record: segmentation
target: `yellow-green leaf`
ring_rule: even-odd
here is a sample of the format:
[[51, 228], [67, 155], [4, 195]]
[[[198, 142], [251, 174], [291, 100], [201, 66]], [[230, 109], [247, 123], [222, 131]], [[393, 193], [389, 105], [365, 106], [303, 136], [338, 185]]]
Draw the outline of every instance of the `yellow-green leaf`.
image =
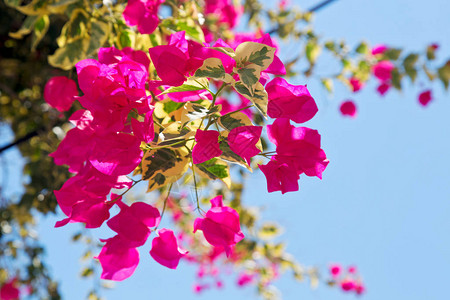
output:
[[55, 67], [65, 70], [69, 70], [78, 62], [86, 57], [89, 44], [88, 40], [84, 38], [80, 38], [67, 44], [63, 47], [56, 50], [54, 54], [48, 57], [49, 64]]
[[264, 44], [253, 42], [244, 42], [239, 45], [236, 49], [235, 53], [236, 53], [235, 59], [238, 65], [238, 66], [242, 66], [248, 63], [252, 63], [258, 66], [264, 71], [272, 62], [274, 58], [275, 51], [276, 49], [272, 47], [268, 46]]
[[229, 167], [227, 163], [221, 160], [216, 158], [211, 158], [213, 159], [207, 161], [200, 164], [196, 164], [195, 167], [196, 173], [205, 178], [212, 180], [219, 179], [226, 184], [229, 189], [231, 185], [231, 180], [229, 171]]
[[267, 222], [259, 229], [258, 233], [258, 237], [265, 240], [272, 239], [278, 235], [282, 233], [282, 231], [280, 227], [275, 223], [271, 222]]
[[110, 24], [105, 22], [93, 19], [92, 19], [90, 23], [89, 38], [89, 45], [87, 51], [87, 55], [91, 54], [96, 53], [99, 48], [102, 47], [107, 40], [110, 32]]
[[218, 120], [219, 125], [225, 129], [229, 131], [237, 127], [244, 126], [249, 126], [253, 125], [251, 121], [248, 116], [241, 112], [233, 112], [235, 113], [228, 114], [221, 116]]
[[250, 100], [258, 109], [262, 113], [264, 117], [267, 117], [267, 113], [268, 97], [267, 93], [265, 90], [263, 85], [259, 82], [250, 88], [243, 83], [239, 81], [234, 83], [234, 87], [236, 91], [246, 98]]
[[41, 17], [35, 23], [33, 32], [34, 34], [32, 44], [32, 51], [34, 51], [39, 43], [45, 35], [47, 33], [50, 23], [48, 15], [45, 15]]
[[151, 150], [146, 152], [142, 161], [142, 179], [149, 181], [148, 192], [164, 186], [175, 181], [187, 171], [188, 167], [188, 160], [185, 152], [178, 150], [180, 149], [175, 150], [166, 148], [161, 148], [163, 149]]
[[217, 58], [211, 57], [213, 58], [209, 58], [204, 61], [202, 66], [198, 69], [197, 70], [194, 75], [197, 77], [205, 77], [217, 79], [221, 79], [225, 77], [225, 70], [224, 68], [221, 60]]
[[34, 15], [32, 16], [27, 16], [22, 24], [21, 28], [18, 31], [9, 33], [9, 36], [16, 39], [20, 39], [29, 34], [33, 29], [35, 24], [39, 18], [39, 16], [38, 15]]
[[182, 113], [181, 122], [184, 124], [188, 122], [200, 119], [210, 115], [218, 113], [221, 110], [222, 106], [220, 105], [216, 105], [209, 110], [204, 106], [200, 104], [191, 102], [188, 102], [184, 105]]
[[314, 39], [310, 39], [307, 43], [305, 49], [306, 56], [311, 65], [315, 64], [316, 61], [321, 52], [321, 47], [318, 45], [316, 40]]
[[185, 81], [183, 85], [174, 87], [171, 87], [160, 94], [161, 95], [177, 92], [194, 91], [207, 89], [209, 85], [209, 82], [207, 78], [190, 78], [186, 81]]

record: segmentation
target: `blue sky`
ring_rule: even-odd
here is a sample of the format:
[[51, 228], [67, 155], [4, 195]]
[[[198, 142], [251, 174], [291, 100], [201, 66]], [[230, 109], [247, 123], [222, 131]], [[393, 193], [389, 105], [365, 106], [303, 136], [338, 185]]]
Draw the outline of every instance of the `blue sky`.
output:
[[[263, 175], [256, 171], [243, 197], [248, 204], [266, 206], [264, 217], [279, 222], [285, 229], [283, 238], [288, 241], [288, 250], [306, 265], [316, 265], [324, 268], [331, 262], [358, 265], [368, 291], [362, 298], [368, 300], [391, 299], [445, 299], [448, 293], [447, 280], [450, 267], [450, 220], [447, 215], [450, 210], [450, 158], [449, 119], [450, 98], [439, 85], [419, 84], [420, 88], [406, 83], [403, 93], [392, 91], [382, 98], [376, 95], [374, 82], [353, 96], [344, 88], [337, 85], [334, 97], [329, 97], [314, 80], [299, 78], [289, 81], [294, 84], [306, 84], [319, 106], [319, 115], [304, 125], [319, 130], [322, 136], [322, 146], [331, 161], [321, 181], [316, 178], [301, 177], [300, 191], [283, 195], [276, 193], [268, 194], [261, 186], [266, 184]], [[316, 31], [326, 38], [335, 39], [343, 38], [352, 45], [363, 39], [372, 44], [382, 43], [420, 52], [427, 44], [438, 42], [441, 46], [438, 52], [440, 58], [445, 58], [450, 51], [449, 18], [450, 4], [445, 1], [377, 0], [339, 0], [318, 13], [314, 22]], [[116, 288], [103, 294], [109, 299], [215, 299], [244, 298], [257, 299], [253, 288], [237, 289], [231, 276], [227, 279], [225, 289], [207, 291], [198, 297], [191, 292], [195, 268], [183, 263], [175, 272], [154, 263], [146, 251], [141, 251], [141, 264], [130, 279], [116, 284]], [[53, 230], [54, 223], [60, 216], [41, 220], [40, 235], [48, 246], [48, 260], [55, 276], [61, 280], [64, 299], [80, 299], [85, 297], [91, 282], [79, 279], [81, 247], [70, 242], [71, 234], [79, 228], [75, 225]], [[287, 273], [277, 284], [285, 299], [352, 299], [356, 297], [322, 285], [316, 290], [311, 290], [307, 284], [294, 282]], [[354, 99], [358, 107], [358, 117], [353, 120], [342, 117], [338, 112], [340, 102], [349, 98]], [[434, 95], [433, 101], [426, 109], [418, 105], [417, 96], [421, 90], [432, 87]], [[319, 0], [295, 1], [306, 9]], [[281, 55], [291, 56], [295, 46], [281, 48]], [[326, 68], [327, 60], [319, 68]]]

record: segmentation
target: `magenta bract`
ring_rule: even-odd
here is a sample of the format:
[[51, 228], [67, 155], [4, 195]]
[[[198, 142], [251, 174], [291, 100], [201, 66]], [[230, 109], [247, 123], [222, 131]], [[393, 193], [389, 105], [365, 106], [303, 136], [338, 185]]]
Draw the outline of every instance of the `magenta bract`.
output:
[[121, 281], [131, 276], [134, 272], [139, 262], [139, 251], [134, 247], [130, 246], [129, 242], [118, 235], [114, 237], [103, 241], [107, 242], [103, 247], [100, 253], [96, 258], [100, 261], [103, 270], [101, 276], [102, 279], [107, 279], [117, 281]]
[[235, 153], [242, 157], [249, 165], [250, 163], [250, 159], [262, 151], [256, 147], [256, 145], [260, 138], [262, 130], [262, 126], [241, 126], [235, 128], [231, 130], [228, 136], [228, 142], [231, 150]]
[[178, 246], [177, 240], [172, 230], [162, 229], [158, 231], [158, 236], [153, 239], [152, 244], [152, 249], [150, 250], [150, 254], [158, 263], [171, 269], [176, 269], [178, 265], [181, 258], [187, 254], [187, 251], [180, 249]]
[[58, 76], [50, 79], [46, 84], [44, 90], [44, 98], [47, 103], [51, 106], [62, 112], [69, 110], [72, 104], [75, 100], [75, 96], [78, 96], [78, 90], [76, 82], [66, 77], [62, 76]]
[[268, 103], [267, 114], [273, 118], [287, 118], [292, 120], [297, 123], [302, 123], [307, 121], [314, 117], [318, 110], [317, 106], [306, 87], [301, 85], [297, 86], [289, 84], [285, 79], [278, 77], [268, 83], [265, 88], [268, 94], [269, 103]]
[[225, 249], [227, 256], [231, 254], [232, 247], [245, 237], [240, 228], [239, 215], [234, 209], [223, 205], [221, 194], [220, 196], [210, 199], [211, 205], [211, 209], [206, 214], [204, 218], [197, 218], [194, 223], [194, 233], [198, 230], [202, 230], [206, 240], [212, 245], [216, 247], [221, 247]]
[[218, 141], [219, 133], [218, 131], [210, 130], [205, 131], [198, 129], [196, 133], [195, 138], [196, 143], [192, 151], [193, 164], [197, 164], [202, 163], [209, 160], [222, 154], [222, 152], [220, 149]]

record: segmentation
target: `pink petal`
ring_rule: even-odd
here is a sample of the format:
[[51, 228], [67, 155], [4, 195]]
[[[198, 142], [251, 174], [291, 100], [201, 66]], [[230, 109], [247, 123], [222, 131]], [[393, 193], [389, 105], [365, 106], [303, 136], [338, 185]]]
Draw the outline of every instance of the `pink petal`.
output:
[[196, 143], [192, 151], [193, 163], [195, 164], [199, 164], [221, 155], [223, 153], [220, 149], [218, 141], [219, 133], [218, 131], [210, 130], [204, 131], [199, 129], [196, 133], [195, 138]]
[[171, 269], [176, 269], [179, 263], [179, 260], [188, 252], [178, 248], [177, 241], [173, 231], [166, 229], [162, 229], [157, 231], [159, 236], [154, 238], [152, 242], [152, 249], [150, 250], [150, 254], [158, 263]]
[[291, 85], [284, 79], [280, 77], [277, 77], [267, 84], [265, 88], [268, 94], [269, 99], [267, 112], [270, 117], [275, 118], [288, 118], [297, 123], [302, 123], [307, 121], [314, 117], [318, 110], [317, 106], [306, 87], [301, 85], [297, 86]]
[[340, 107], [340, 112], [341, 110], [342, 115], [352, 117], [350, 118], [355, 118], [357, 113], [356, 105], [355, 105], [353, 101], [349, 100], [344, 102], [343, 102]]
[[135, 247], [130, 247], [129, 242], [118, 236], [106, 240], [106, 243], [103, 247], [100, 253], [96, 258], [100, 261], [103, 270], [101, 275], [101, 279], [107, 279], [117, 281], [121, 281], [131, 276], [134, 272], [139, 262], [139, 253]]
[[51, 106], [62, 112], [69, 110], [71, 106], [75, 99], [74, 97], [78, 95], [78, 91], [77, 84], [72, 80], [66, 77], [62, 76], [58, 76], [50, 79], [46, 84], [44, 90], [44, 98], [47, 103]]

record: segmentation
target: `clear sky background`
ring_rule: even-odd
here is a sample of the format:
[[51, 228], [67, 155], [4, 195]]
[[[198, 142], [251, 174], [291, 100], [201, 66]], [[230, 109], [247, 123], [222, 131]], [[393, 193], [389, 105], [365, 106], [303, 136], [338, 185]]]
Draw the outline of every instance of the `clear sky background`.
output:
[[[332, 262], [358, 265], [368, 291], [362, 298], [367, 300], [394, 299], [420, 300], [427, 299], [447, 299], [450, 264], [450, 174], [450, 133], [450, 96], [444, 92], [440, 84], [415, 86], [406, 83], [403, 94], [392, 90], [383, 98], [375, 93], [375, 81], [359, 93], [351, 95], [347, 89], [337, 85], [334, 97], [330, 97], [314, 80], [299, 78], [289, 81], [293, 84], [306, 84], [319, 106], [317, 117], [304, 125], [319, 130], [322, 136], [322, 146], [331, 161], [322, 180], [301, 176], [300, 191], [283, 195], [277, 193], [267, 194], [265, 178], [259, 171], [254, 173], [243, 199], [249, 204], [266, 206], [264, 218], [278, 221], [286, 230], [282, 238], [288, 241], [288, 250], [302, 263], [326, 268]], [[329, 39], [345, 39], [351, 46], [364, 39], [371, 44], [384, 43], [414, 51], [422, 51], [426, 45], [435, 42], [439, 43], [438, 57], [442, 59], [450, 56], [450, 2], [441, 0], [416, 1], [408, 0], [338, 0], [318, 13], [314, 22], [316, 32]], [[194, 281], [195, 268], [183, 262], [175, 272], [160, 266], [149, 257], [149, 244], [142, 248], [140, 265], [133, 276], [103, 295], [111, 299], [257, 299], [254, 288], [239, 289], [234, 285], [235, 275], [225, 276], [225, 288], [208, 290], [199, 296], [191, 292]], [[64, 299], [83, 299], [91, 285], [91, 281], [79, 279], [81, 246], [70, 242], [71, 234], [79, 228], [73, 224], [53, 230], [54, 222], [63, 215], [43, 219], [40, 225], [40, 235], [47, 246], [48, 258], [53, 273], [60, 282]], [[285, 299], [354, 299], [354, 295], [321, 285], [317, 290], [311, 290], [308, 284], [295, 282], [287, 273], [277, 284]], [[358, 107], [358, 116], [355, 120], [342, 117], [338, 111], [339, 103], [349, 98], [355, 100]], [[426, 109], [418, 105], [417, 96], [420, 91], [432, 87], [434, 99]], [[299, 48], [285, 45], [281, 50], [281, 56], [292, 57]], [[320, 0], [297, 0], [297, 4], [308, 9]], [[328, 71], [329, 65], [327, 59], [319, 64], [319, 70]], [[103, 231], [93, 231], [95, 237], [106, 237]]]

